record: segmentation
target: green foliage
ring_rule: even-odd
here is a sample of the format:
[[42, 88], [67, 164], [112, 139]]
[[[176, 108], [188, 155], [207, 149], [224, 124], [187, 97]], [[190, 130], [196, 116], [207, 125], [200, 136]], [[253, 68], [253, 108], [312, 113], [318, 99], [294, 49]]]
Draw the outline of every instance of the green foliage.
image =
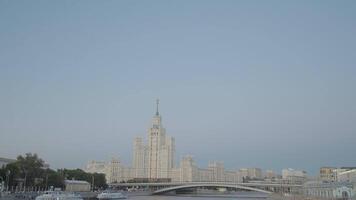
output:
[[94, 173], [93, 175], [94, 177], [95, 187], [99, 188], [104, 189], [107, 187], [106, 181], [105, 174], [98, 173]]
[[87, 173], [80, 169], [74, 169], [72, 170], [68, 169], [64, 169], [63, 172], [65, 175], [66, 179], [75, 180], [84, 180], [90, 183], [91, 181], [91, 174]]
[[15, 180], [19, 178], [20, 178], [20, 170], [17, 164], [18, 163], [11, 163], [5, 166], [7, 167], [3, 168], [5, 169], [5, 174], [6, 172], [10, 172], [9, 175], [8, 179], [9, 183], [9, 186], [13, 186], [17, 184], [16, 183]]
[[10, 172], [8, 178], [9, 182], [9, 186], [17, 186], [21, 183], [24, 185], [28, 186], [51, 187], [49, 186], [64, 188], [64, 180], [67, 179], [82, 180], [91, 183], [94, 181], [95, 188], [107, 188], [105, 177], [105, 175], [96, 173], [92, 174], [91, 173], [87, 173], [80, 169], [61, 169], [56, 171], [51, 169], [44, 169], [44, 161], [35, 154], [28, 153], [23, 156], [21, 155], [17, 157], [17, 162], [11, 163], [0, 169], [0, 175], [5, 181], [7, 173]]
[[[64, 188], [64, 178], [59, 172], [49, 169], [48, 168], [45, 172], [45, 184], [48, 186], [52, 186], [56, 188]], [[46, 183], [47, 181], [47, 185]]]
[[38, 182], [40, 181], [35, 181], [35, 178], [37, 178], [36, 180], [40, 179], [43, 177], [44, 171], [43, 167], [44, 163], [45, 162], [36, 155], [38, 154], [34, 154], [28, 153], [24, 157], [21, 155], [17, 157], [17, 161], [16, 163], [20, 173], [20, 177], [24, 177], [26, 187], [27, 185], [34, 186], [38, 186], [44, 181]]

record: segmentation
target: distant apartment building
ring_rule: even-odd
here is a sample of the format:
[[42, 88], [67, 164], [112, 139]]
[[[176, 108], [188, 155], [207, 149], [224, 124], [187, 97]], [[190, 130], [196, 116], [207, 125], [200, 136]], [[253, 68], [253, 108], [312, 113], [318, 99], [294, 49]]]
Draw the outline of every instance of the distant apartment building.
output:
[[205, 169], [197, 167], [194, 160], [192, 156], [186, 156], [182, 158], [180, 165], [180, 170], [175, 168], [172, 174], [176, 174], [174, 176], [170, 176], [173, 182], [232, 182], [236, 183], [239, 182], [238, 175], [237, 171], [226, 171], [222, 162], [217, 161], [213, 161], [208, 164], [208, 168]]
[[321, 167], [319, 172], [319, 176], [320, 180], [328, 182], [331, 182], [336, 181], [335, 172], [334, 172], [336, 168], [334, 167]]
[[292, 169], [293, 168], [289, 168], [287, 169], [283, 169], [282, 172], [282, 177], [283, 181], [291, 183], [304, 183], [306, 181], [307, 177], [307, 175], [305, 171]]
[[224, 165], [222, 162], [213, 161], [209, 163], [208, 167], [209, 171], [210, 169], [212, 174], [212, 179], [217, 182], [221, 182], [225, 181], [225, 177], [224, 172], [225, 174]]
[[248, 168], [248, 173], [250, 178], [255, 179], [262, 179], [262, 170], [259, 168]]
[[192, 182], [196, 180], [197, 174], [197, 167], [193, 159], [193, 157], [188, 155], [189, 156], [186, 156], [181, 159], [180, 168], [180, 173], [178, 177], [172, 177], [172, 179], [173, 179], [180, 182]]
[[127, 181], [135, 178], [134, 173], [135, 175], [133, 168], [128, 167], [124, 166], [118, 158], [112, 158], [112, 159], [108, 164], [107, 170], [106, 177], [108, 183], [116, 183], [125, 182]]
[[264, 178], [267, 179], [272, 179], [277, 178], [277, 174], [272, 170], [266, 170], [265, 173]]
[[259, 168], [241, 168], [241, 170], [240, 168], [238, 172], [239, 174], [240, 180], [259, 180], [263, 178], [262, 175], [262, 170]]
[[144, 144], [143, 140], [141, 137], [137, 137], [134, 139], [133, 148], [133, 152], [132, 167], [134, 172], [134, 176], [137, 178], [146, 178], [148, 175], [148, 146]]
[[88, 163], [85, 168], [84, 171], [88, 172], [89, 173], [101, 173], [106, 174], [107, 167], [107, 163], [102, 161], [95, 161], [93, 160], [89, 162]]

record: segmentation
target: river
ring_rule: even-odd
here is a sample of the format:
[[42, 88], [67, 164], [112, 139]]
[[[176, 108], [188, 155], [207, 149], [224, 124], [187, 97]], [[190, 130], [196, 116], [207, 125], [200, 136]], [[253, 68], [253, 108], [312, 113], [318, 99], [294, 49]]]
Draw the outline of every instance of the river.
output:
[[230, 199], [245, 200], [266, 200], [268, 197], [268, 195], [256, 192], [248, 192], [228, 193], [220, 193], [214, 192], [216, 193], [208, 193], [185, 195], [164, 195], [144, 196], [140, 196], [132, 195], [128, 194], [128, 199], [137, 200], [201, 200], [205, 199], [212, 200], [226, 200]]

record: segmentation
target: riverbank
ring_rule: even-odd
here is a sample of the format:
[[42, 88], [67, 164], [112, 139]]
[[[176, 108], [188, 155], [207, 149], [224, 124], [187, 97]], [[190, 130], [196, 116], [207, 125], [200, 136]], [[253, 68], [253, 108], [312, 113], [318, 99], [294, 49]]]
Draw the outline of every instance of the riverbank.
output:
[[[325, 198], [312, 196], [298, 195], [294, 195], [290, 194], [286, 195], [276, 194], [272, 194], [266, 199], [269, 200], [338, 200], [335, 198]], [[356, 196], [352, 197], [354, 198], [350, 198], [347, 200], [356, 200]]]
[[[0, 199], [3, 200], [33, 200], [38, 196], [44, 193], [43, 191], [39, 192], [23, 192], [7, 193], [3, 193], [0, 195]], [[94, 199], [97, 197], [98, 193], [99, 192], [93, 192], [89, 191], [91, 192], [76, 192], [76, 194], [78, 194], [84, 199]]]

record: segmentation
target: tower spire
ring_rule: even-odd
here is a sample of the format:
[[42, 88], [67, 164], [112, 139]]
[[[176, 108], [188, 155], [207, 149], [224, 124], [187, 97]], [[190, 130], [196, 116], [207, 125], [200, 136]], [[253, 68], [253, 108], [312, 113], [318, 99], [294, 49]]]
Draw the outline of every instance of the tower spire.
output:
[[160, 115], [159, 114], [159, 108], [158, 110], [159, 106], [159, 100], [157, 97], [156, 102], [156, 116]]

